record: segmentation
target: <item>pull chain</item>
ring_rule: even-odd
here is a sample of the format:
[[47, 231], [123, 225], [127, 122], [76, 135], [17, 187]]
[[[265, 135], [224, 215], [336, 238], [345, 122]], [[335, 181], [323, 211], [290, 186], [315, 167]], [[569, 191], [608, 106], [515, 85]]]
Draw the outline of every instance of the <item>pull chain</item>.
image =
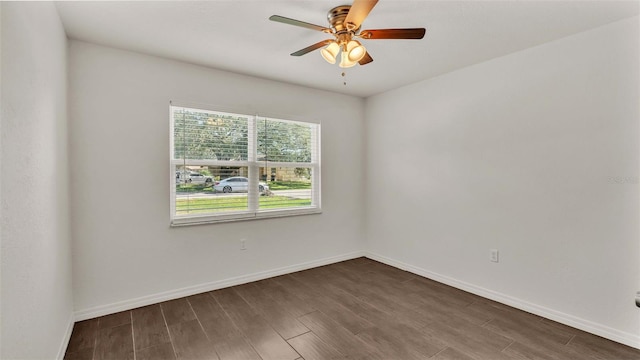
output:
[[344, 72], [343, 71], [341, 75], [343, 78], [343, 85], [347, 86], [345, 85], [347, 85], [346, 78], [346, 73]]

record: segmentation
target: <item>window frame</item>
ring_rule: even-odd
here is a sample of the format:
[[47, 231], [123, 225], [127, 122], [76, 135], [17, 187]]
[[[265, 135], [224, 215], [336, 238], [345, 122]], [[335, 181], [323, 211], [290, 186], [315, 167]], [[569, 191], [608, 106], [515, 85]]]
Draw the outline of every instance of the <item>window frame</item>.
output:
[[[258, 114], [254, 115], [243, 114], [243, 112], [224, 110], [220, 107], [215, 107], [197, 104], [169, 102], [170, 132], [169, 130], [170, 146], [169, 162], [170, 198], [170, 226], [172, 227], [240, 221], [305, 215], [322, 213], [321, 202], [321, 124], [317, 122], [294, 119], [290, 117], [270, 116]], [[247, 118], [248, 134], [247, 160], [195, 160], [175, 159], [174, 154], [175, 148], [174, 133], [175, 129], [174, 112], [176, 108]], [[176, 166], [186, 165], [247, 167], [248, 175], [247, 210], [232, 212], [201, 214], [176, 215]], [[311, 146], [317, 150], [311, 152], [311, 162], [277, 162], [265, 160], [258, 160], [258, 123], [262, 120], [269, 120], [293, 123], [313, 124]], [[311, 184], [311, 205], [309, 206], [274, 209], [259, 209], [259, 173], [261, 167], [270, 168], [310, 168], [312, 177]]]

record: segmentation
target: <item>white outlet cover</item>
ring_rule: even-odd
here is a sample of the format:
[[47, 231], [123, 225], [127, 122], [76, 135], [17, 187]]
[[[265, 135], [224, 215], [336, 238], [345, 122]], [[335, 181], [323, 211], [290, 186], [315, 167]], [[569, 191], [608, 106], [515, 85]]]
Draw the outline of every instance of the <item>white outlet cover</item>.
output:
[[490, 260], [493, 262], [499, 262], [499, 251], [496, 249], [491, 249], [490, 252]]

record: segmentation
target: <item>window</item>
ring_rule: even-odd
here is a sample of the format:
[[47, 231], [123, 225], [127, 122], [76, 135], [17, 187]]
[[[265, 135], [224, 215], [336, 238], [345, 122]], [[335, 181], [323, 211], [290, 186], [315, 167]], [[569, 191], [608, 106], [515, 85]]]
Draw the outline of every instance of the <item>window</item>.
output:
[[171, 181], [171, 226], [308, 214], [320, 212], [320, 124], [175, 106], [170, 106], [171, 139]]

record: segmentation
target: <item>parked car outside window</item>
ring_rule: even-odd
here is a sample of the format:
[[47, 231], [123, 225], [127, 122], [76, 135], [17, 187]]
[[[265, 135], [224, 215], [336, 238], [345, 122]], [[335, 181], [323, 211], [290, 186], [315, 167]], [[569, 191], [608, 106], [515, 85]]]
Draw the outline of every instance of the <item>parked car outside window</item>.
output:
[[[230, 177], [215, 183], [213, 190], [226, 193], [237, 192], [248, 192], [248, 178], [244, 177]], [[263, 193], [269, 189], [268, 185], [263, 182], [259, 182], [259, 192]]]
[[179, 183], [207, 184], [212, 184], [213, 180], [211, 176], [206, 176], [202, 174], [194, 172], [184, 172], [176, 171], [176, 182]]

